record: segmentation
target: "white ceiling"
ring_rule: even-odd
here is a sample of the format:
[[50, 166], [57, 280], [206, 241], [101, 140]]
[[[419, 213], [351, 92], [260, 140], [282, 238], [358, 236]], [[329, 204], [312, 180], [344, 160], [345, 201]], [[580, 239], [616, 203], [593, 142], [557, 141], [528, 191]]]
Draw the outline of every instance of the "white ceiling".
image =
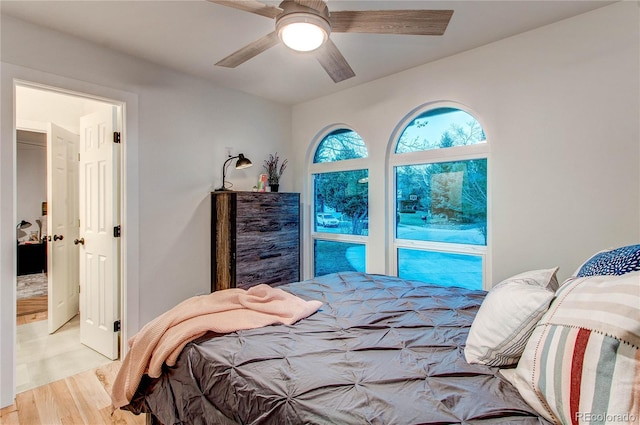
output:
[[[335, 84], [311, 55], [296, 54], [281, 45], [272, 48], [234, 69], [215, 67], [214, 63], [243, 46], [274, 30], [274, 22], [268, 18], [211, 3], [205, 0], [72, 1], [19, 1], [1, 0], [1, 13], [76, 36], [222, 85], [285, 104], [294, 104], [313, 99], [539, 27], [607, 5], [613, 1], [568, 0], [499, 1], [365, 0], [328, 0], [329, 10], [434, 9], [453, 9], [454, 13], [447, 31], [441, 37], [427, 36], [349, 34], [337, 33], [330, 36], [356, 73], [357, 77]], [[277, 6], [279, 1], [266, 0], [268, 4]]]

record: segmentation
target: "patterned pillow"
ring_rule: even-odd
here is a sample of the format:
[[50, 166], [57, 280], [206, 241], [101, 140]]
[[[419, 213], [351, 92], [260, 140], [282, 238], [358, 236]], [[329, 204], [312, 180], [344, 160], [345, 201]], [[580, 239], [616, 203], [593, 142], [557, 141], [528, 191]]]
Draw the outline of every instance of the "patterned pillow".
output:
[[467, 363], [477, 363], [492, 366], [502, 366], [513, 365], [517, 363], [532, 332], [537, 322], [547, 310], [553, 298], [558, 285], [556, 275], [558, 267], [551, 269], [537, 270], [525, 272], [504, 280], [492, 288], [485, 298], [473, 322], [467, 338], [464, 352]]
[[599, 275], [620, 275], [634, 271], [640, 270], [640, 244], [638, 244], [600, 252], [591, 257], [588, 261], [584, 263], [576, 274], [577, 277], [581, 277]]
[[527, 402], [543, 416], [556, 424], [585, 423], [640, 423], [640, 329], [640, 272], [633, 272], [620, 276], [596, 276], [569, 279], [556, 293], [556, 298], [535, 328], [515, 371], [513, 383]]

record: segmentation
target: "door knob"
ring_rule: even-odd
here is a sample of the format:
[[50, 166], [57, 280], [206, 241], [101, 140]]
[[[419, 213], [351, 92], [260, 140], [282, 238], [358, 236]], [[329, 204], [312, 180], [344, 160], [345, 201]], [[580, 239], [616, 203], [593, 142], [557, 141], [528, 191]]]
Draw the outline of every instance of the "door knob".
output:
[[84, 238], [79, 238], [81, 239], [76, 239], [74, 240], [74, 244], [77, 245], [79, 244], [84, 245], [85, 243]]
[[64, 236], [62, 235], [54, 235], [53, 238], [54, 241], [63, 240]]

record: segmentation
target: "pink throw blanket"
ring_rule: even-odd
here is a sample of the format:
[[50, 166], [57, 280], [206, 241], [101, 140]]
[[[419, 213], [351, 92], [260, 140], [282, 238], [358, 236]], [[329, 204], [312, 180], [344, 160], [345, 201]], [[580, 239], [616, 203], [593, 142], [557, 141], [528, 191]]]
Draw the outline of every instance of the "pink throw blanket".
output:
[[144, 373], [153, 378], [160, 377], [163, 363], [173, 367], [184, 346], [189, 342], [203, 335], [208, 331], [223, 333], [256, 328], [278, 323], [289, 325], [316, 312], [322, 304], [320, 301], [305, 301], [280, 289], [261, 284], [246, 290], [236, 288], [213, 292], [209, 295], [197, 296], [186, 300], [150, 322], [129, 340], [129, 350], [114, 382], [111, 395], [113, 407], [118, 408], [129, 404]]

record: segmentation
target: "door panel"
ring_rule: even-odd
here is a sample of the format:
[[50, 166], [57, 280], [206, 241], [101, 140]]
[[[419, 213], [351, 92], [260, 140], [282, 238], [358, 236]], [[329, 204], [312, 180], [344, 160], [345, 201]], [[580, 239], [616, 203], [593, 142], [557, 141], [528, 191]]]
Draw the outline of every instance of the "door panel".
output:
[[113, 134], [116, 124], [116, 107], [111, 107], [104, 111], [81, 117], [80, 156], [80, 236], [85, 242], [80, 248], [80, 324], [81, 342], [111, 359], [118, 359], [118, 333], [114, 331], [114, 323], [119, 317], [119, 239], [114, 237], [114, 226], [119, 224], [118, 198], [119, 178], [118, 144], [113, 143]]
[[47, 244], [48, 253], [47, 257], [48, 265], [48, 333], [53, 333], [78, 313], [79, 304], [78, 289], [78, 259], [72, 242], [78, 235], [78, 167], [77, 156], [80, 137], [54, 124], [50, 124], [48, 135], [49, 139], [47, 145], [47, 195], [48, 201], [47, 229], [49, 238]]

